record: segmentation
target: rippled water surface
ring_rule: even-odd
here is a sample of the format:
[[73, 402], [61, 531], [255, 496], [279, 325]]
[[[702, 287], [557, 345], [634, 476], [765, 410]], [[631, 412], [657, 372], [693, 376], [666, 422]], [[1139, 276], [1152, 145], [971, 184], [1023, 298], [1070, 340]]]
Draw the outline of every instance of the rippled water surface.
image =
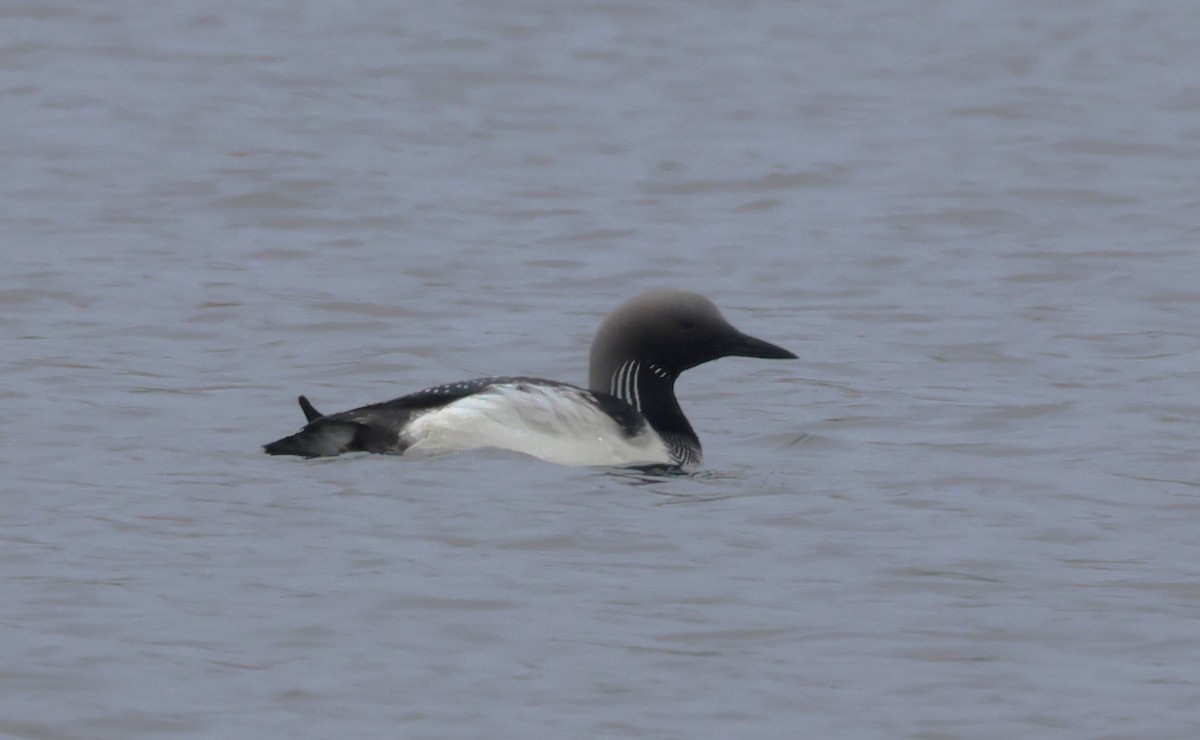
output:
[[[588, 2], [110, 2], [9, 3], [0, 9], [0, 332], [3, 336], [0, 735], [25, 738], [295, 737], [528, 738], [1194, 738], [1200, 730], [1200, 465], [1197, 461], [1200, 287], [1200, 6], [1193, 3]], [[705, 292], [744, 330], [797, 351], [799, 363], [728, 359], [685, 374], [678, 391], [707, 449], [705, 471], [687, 478], [567, 468], [491, 451], [422, 460], [359, 456], [312, 462], [263, 456], [258, 445], [299, 428], [298, 392], [332, 411], [479, 374], [533, 374], [583, 383], [589, 338], [607, 310], [641, 290], [666, 284]]]

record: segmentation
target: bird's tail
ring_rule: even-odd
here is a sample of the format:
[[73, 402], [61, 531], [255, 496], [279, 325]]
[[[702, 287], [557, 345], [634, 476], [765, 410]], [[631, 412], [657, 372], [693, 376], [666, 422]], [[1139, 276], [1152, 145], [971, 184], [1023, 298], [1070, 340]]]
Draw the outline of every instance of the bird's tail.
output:
[[347, 452], [362, 449], [356, 443], [356, 439], [361, 433], [361, 425], [350, 422], [322, 422], [318, 419], [297, 433], [264, 445], [265, 453], [273, 455], [293, 455], [307, 457], [335, 456]]
[[321, 424], [314, 423], [325, 417], [302, 394], [297, 400], [309, 424], [297, 433], [265, 445], [263, 450], [272, 455], [292, 455], [308, 457], [334, 456], [353, 449], [354, 441], [359, 431], [358, 424], [344, 422], [340, 423], [328, 422]]
[[265, 453], [273, 455], [292, 455], [311, 458], [333, 456], [358, 451], [399, 454], [406, 448], [395, 428], [379, 420], [361, 416], [346, 419], [347, 414], [322, 415], [304, 396], [300, 396], [298, 401], [308, 423], [301, 431], [263, 446]]

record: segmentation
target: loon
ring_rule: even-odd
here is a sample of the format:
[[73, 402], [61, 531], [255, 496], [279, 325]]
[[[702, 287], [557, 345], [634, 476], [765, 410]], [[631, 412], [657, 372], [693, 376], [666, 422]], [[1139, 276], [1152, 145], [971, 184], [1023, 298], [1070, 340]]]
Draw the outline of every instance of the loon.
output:
[[299, 432], [263, 446], [267, 454], [322, 457], [357, 451], [389, 454], [450, 452], [486, 447], [507, 449], [563, 465], [623, 467], [667, 467], [692, 470], [702, 462], [701, 444], [675, 397], [674, 383], [683, 371], [722, 357], [733, 356], [772, 359], [796, 359], [795, 353], [741, 332], [724, 319], [716, 306], [701, 294], [680, 290], [656, 290], [634, 297], [618, 307], [603, 321], [592, 343], [588, 389], [557, 381], [522, 376], [486, 377], [427, 388], [399, 398], [327, 415], [319, 413], [304, 395], [297, 399], [308, 423]]

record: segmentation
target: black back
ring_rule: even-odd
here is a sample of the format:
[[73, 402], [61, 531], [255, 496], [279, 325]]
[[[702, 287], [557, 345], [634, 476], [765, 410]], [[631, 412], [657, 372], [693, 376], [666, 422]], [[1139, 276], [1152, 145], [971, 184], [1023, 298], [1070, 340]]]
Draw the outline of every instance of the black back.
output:
[[394, 399], [328, 415], [321, 415], [303, 395], [299, 401], [308, 423], [300, 432], [264, 446], [268, 453], [317, 457], [356, 451], [383, 453], [401, 453], [407, 446], [403, 432], [410, 420], [418, 414], [441, 407], [486, 390], [496, 384], [511, 384], [519, 392], [526, 386], [549, 387], [570, 390], [586, 402], [591, 402], [613, 418], [625, 435], [632, 437], [642, 432], [647, 424], [646, 418], [634, 407], [613, 395], [592, 391], [561, 382], [522, 376], [500, 376], [479, 378], [431, 387]]

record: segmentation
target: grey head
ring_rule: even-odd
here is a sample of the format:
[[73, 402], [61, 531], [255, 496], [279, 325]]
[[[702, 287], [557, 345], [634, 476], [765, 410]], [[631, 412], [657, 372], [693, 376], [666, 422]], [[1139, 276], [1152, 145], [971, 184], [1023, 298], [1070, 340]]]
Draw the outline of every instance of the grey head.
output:
[[722, 357], [735, 356], [769, 359], [795, 359], [796, 355], [781, 347], [745, 334], [732, 326], [709, 299], [689, 291], [663, 289], [644, 293], [623, 303], [604, 320], [593, 341], [590, 358], [589, 386], [591, 390], [616, 396], [640, 410], [653, 427], [666, 439], [683, 462], [698, 461], [700, 450], [698, 439], [680, 410], [673, 391], [674, 382], [683, 371]]

